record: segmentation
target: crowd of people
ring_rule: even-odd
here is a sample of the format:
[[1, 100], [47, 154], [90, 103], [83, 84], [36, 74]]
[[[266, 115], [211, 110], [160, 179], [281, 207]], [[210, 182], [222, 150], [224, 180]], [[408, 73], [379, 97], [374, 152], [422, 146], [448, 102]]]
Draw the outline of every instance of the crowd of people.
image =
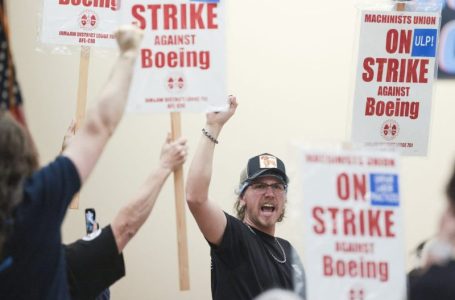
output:
[[[188, 150], [185, 138], [172, 139], [168, 135], [163, 144], [158, 164], [135, 195], [124, 204], [110, 224], [103, 228], [91, 239], [81, 239], [66, 245], [62, 244], [61, 228], [67, 209], [74, 195], [81, 189], [97, 163], [107, 143], [121, 120], [127, 98], [135, 62], [137, 58], [142, 32], [134, 26], [124, 26], [116, 32], [120, 53], [111, 74], [95, 106], [90, 110], [84, 123], [57, 158], [43, 167], [39, 167], [37, 152], [31, 135], [6, 112], [0, 113], [0, 299], [104, 299], [109, 297], [105, 290], [125, 275], [125, 265], [122, 252], [150, 215], [162, 187], [171, 173], [185, 162]], [[236, 97], [229, 95], [227, 111], [207, 113], [205, 124], [188, 172], [186, 194], [188, 207], [210, 249], [212, 298], [218, 300], [306, 299], [305, 271], [296, 250], [288, 240], [276, 236], [276, 225], [284, 219], [289, 181], [284, 162], [272, 153], [262, 153], [248, 159], [240, 175], [235, 204], [236, 215], [223, 211], [209, 193], [216, 145], [222, 129], [235, 113], [238, 105]], [[422, 248], [422, 265], [409, 273], [409, 299], [455, 299], [455, 288], [451, 285], [455, 270], [454, 248], [455, 244], [455, 172], [447, 187], [448, 206], [442, 217], [438, 234]], [[74, 126], [68, 130], [74, 133]]]

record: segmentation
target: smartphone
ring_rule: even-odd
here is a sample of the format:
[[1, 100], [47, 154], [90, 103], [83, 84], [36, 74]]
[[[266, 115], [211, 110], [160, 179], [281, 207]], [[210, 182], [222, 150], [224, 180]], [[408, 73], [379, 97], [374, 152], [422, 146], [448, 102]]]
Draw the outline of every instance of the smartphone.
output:
[[85, 219], [86, 229], [86, 233], [89, 234], [95, 231], [96, 219], [96, 214], [95, 209], [91, 208], [87, 208], [86, 210], [85, 208]]

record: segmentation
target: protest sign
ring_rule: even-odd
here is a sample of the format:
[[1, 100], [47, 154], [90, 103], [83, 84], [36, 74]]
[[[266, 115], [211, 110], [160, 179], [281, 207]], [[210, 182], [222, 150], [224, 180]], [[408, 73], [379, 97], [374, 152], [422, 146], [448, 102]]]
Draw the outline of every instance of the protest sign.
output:
[[[88, 73], [90, 57], [90, 47], [96, 47], [115, 48], [116, 44], [114, 35], [114, 31], [119, 27], [119, 0], [43, 0], [43, 7], [41, 18], [40, 41], [44, 44], [60, 46], [81, 46], [80, 57], [79, 76], [77, 97], [76, 118], [76, 130], [80, 127], [85, 116], [88, 80]], [[79, 204], [79, 196], [75, 196], [69, 208], [78, 208]]]
[[116, 44], [113, 33], [119, 27], [119, 13], [118, 0], [43, 0], [42, 23], [40, 35], [41, 42], [45, 44], [68, 45], [115, 48]]
[[192, 1], [133, 0], [122, 4], [122, 23], [134, 23], [144, 30], [144, 38], [140, 51], [140, 58], [136, 64], [127, 110], [135, 112], [180, 112], [184, 111], [201, 112], [227, 109], [227, 96], [225, 84], [225, 46], [224, 3], [215, 1]]
[[404, 12], [362, 11], [354, 99], [353, 116], [351, 137], [353, 142], [360, 142], [373, 145], [390, 145], [397, 146], [403, 154], [412, 155], [426, 155], [428, 146], [432, 96], [435, 73], [435, 59], [437, 48], [440, 19], [439, 14], [434, 12]]
[[307, 275], [307, 294], [309, 300], [320, 299], [360, 300], [367, 299], [404, 299], [406, 294], [406, 278], [400, 195], [399, 182], [398, 159], [396, 154], [389, 153], [335, 150], [320, 150], [303, 149], [301, 153], [302, 193], [302, 206], [304, 225], [303, 235], [304, 241], [304, 263]]

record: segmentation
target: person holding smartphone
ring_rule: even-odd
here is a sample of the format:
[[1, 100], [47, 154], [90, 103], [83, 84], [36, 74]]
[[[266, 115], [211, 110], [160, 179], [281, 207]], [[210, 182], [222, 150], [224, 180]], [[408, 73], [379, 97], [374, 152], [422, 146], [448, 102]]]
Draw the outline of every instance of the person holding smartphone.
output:
[[[188, 150], [185, 138], [180, 138], [174, 141], [168, 135], [162, 147], [158, 166], [149, 176], [140, 188], [138, 193], [128, 201], [126, 205], [121, 208], [110, 225], [98, 230], [95, 218], [96, 214], [93, 209], [86, 210], [87, 233], [85, 237], [65, 246], [67, 273], [71, 299], [76, 300], [95, 299], [109, 299], [107, 289], [114, 283], [125, 275], [125, 266], [122, 251], [139, 230], [150, 214], [162, 187], [171, 173], [185, 162]], [[89, 229], [95, 224], [94, 230], [89, 233]]]
[[106, 300], [110, 299], [110, 286], [125, 275], [125, 267], [122, 253], [119, 253], [111, 227], [107, 226], [101, 229], [96, 221], [96, 213], [94, 208], [89, 208], [85, 210], [85, 219], [86, 235], [80, 239], [70, 244], [64, 245], [67, 268], [67, 273], [70, 295], [72, 300], [94, 299], [99, 300]]
[[92, 208], [87, 208], [89, 209], [85, 209], [85, 213], [86, 231], [87, 235], [91, 234], [92, 233], [98, 229], [97, 226], [98, 228], [96, 221], [95, 222], [96, 214], [96, 213], [94, 209]]

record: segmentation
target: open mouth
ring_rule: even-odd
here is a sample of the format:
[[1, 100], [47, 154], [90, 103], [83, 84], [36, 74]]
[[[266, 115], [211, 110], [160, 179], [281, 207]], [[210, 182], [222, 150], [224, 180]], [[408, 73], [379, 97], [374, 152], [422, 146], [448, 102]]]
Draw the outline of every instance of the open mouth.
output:
[[273, 213], [275, 210], [275, 206], [272, 204], [265, 204], [261, 206], [261, 211], [264, 212]]

